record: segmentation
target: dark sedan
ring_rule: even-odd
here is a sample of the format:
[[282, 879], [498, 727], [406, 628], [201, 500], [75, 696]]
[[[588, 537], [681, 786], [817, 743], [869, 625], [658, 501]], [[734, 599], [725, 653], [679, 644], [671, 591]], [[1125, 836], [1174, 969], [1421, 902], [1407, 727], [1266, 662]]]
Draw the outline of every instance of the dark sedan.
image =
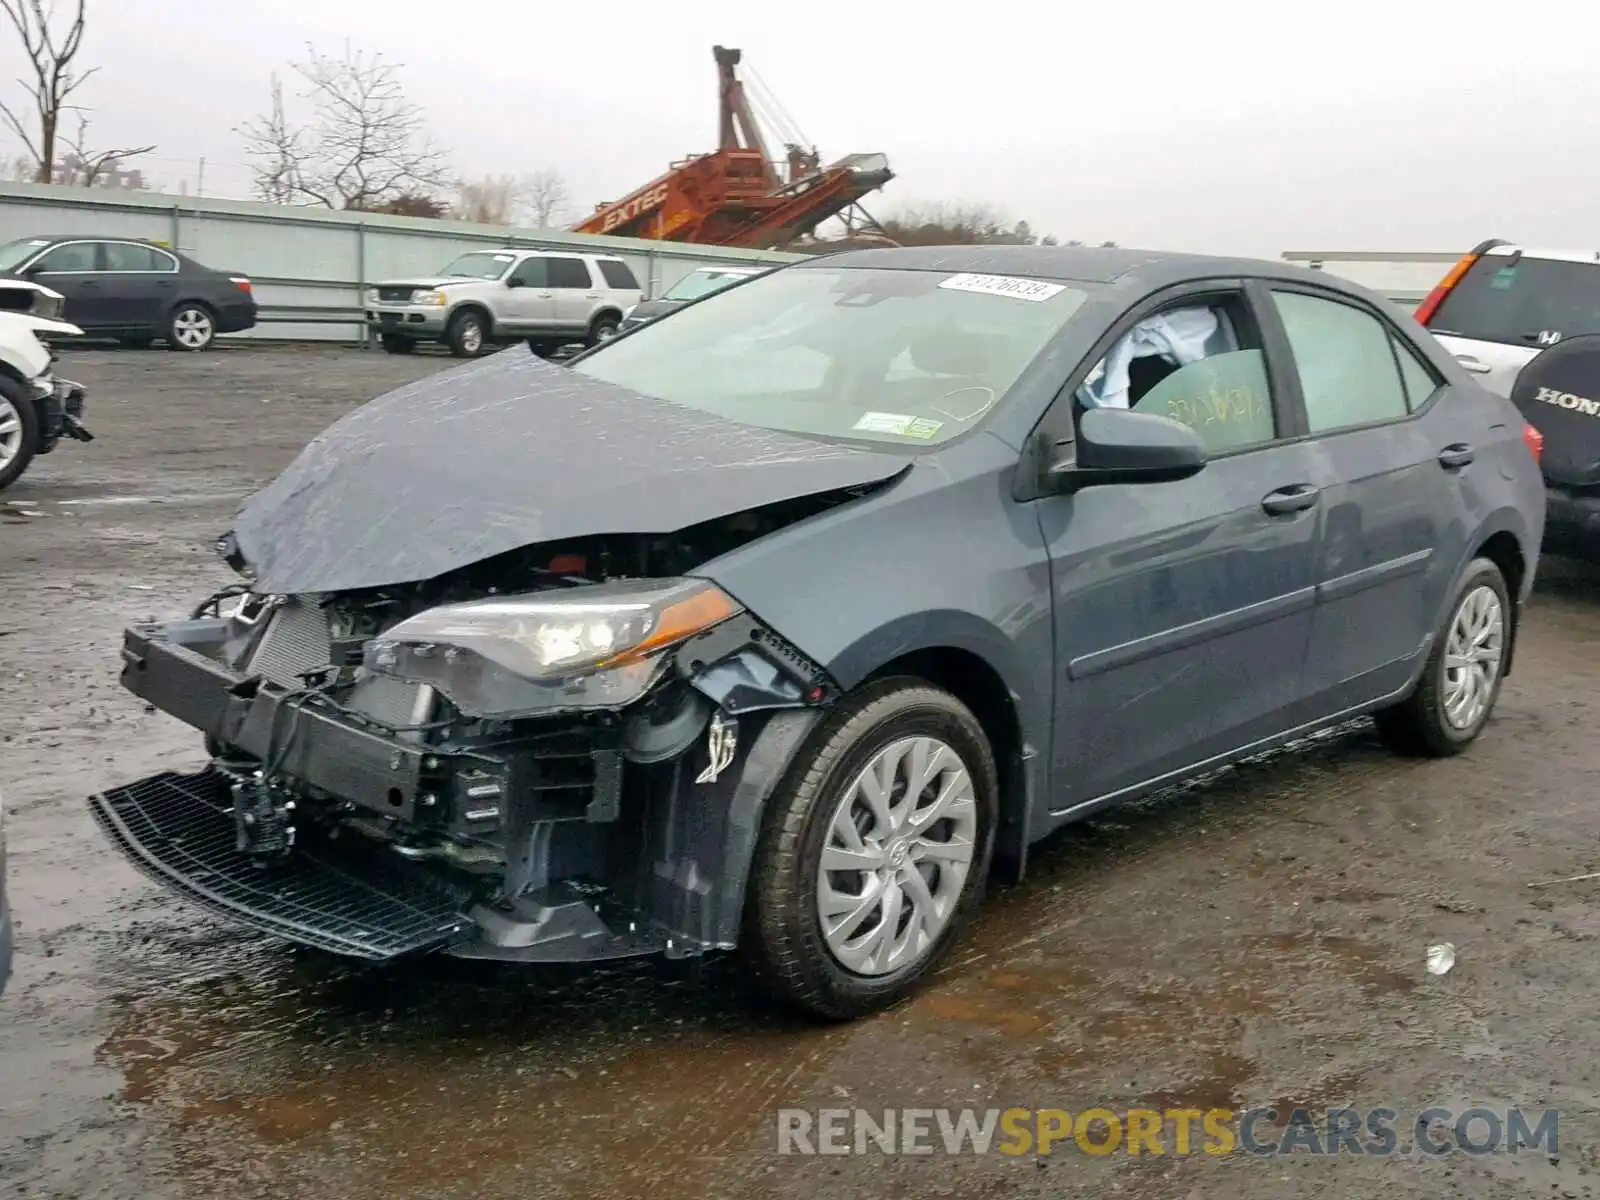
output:
[[766, 272], [773, 268], [728, 265], [700, 267], [688, 273], [659, 298], [643, 301], [627, 310], [618, 331], [625, 332], [675, 311], [696, 300]]
[[199, 351], [209, 348], [217, 335], [245, 331], [256, 325], [257, 309], [250, 279], [241, 273], [215, 270], [169, 248], [146, 240], [72, 236], [31, 236], [0, 245], [0, 274], [30, 279], [54, 289], [66, 298], [64, 319], [80, 327], [91, 338], [112, 337], [129, 346], [146, 346], [160, 339], [172, 350]]
[[1534, 577], [1545, 515], [1537, 433], [1393, 305], [1349, 283], [1276, 263], [1081, 248], [969, 247], [863, 251], [798, 263], [704, 299], [556, 368], [530, 355], [500, 355], [388, 393], [328, 429], [244, 507], [217, 549], [240, 577], [190, 619], [130, 627], [122, 652], [124, 686], [207, 735], [214, 761], [197, 774], [162, 773], [91, 799], [100, 827], [134, 862], [185, 896], [276, 935], [371, 961], [426, 951], [520, 963], [741, 949], [776, 994], [829, 1017], [858, 1015], [901, 998], [947, 951], [999, 861], [1017, 877], [1031, 845], [1068, 821], [1368, 713], [1396, 751], [1442, 757], [1465, 749], [1491, 719]]

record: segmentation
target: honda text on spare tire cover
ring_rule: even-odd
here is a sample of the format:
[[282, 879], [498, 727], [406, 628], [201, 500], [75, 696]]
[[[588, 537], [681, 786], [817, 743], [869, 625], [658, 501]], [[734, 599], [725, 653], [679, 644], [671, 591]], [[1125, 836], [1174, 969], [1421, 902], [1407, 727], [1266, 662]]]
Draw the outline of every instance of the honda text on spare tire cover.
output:
[[326, 430], [242, 508], [216, 547], [234, 576], [188, 617], [126, 629], [123, 685], [205, 737], [208, 765], [110, 785], [88, 802], [103, 831], [131, 861], [190, 900], [273, 935], [368, 961], [431, 952], [518, 964], [739, 950], [772, 993], [827, 1018], [858, 1016], [903, 998], [950, 952], [998, 868], [1017, 879], [1032, 845], [1068, 821], [1366, 714], [1396, 751], [1435, 758], [1464, 751], [1486, 728], [1513, 660], [1546, 519], [1537, 432], [1377, 294], [1284, 264], [1099, 248], [979, 246], [866, 250], [800, 261], [709, 295], [558, 366], [518, 352], [469, 363], [379, 397]]

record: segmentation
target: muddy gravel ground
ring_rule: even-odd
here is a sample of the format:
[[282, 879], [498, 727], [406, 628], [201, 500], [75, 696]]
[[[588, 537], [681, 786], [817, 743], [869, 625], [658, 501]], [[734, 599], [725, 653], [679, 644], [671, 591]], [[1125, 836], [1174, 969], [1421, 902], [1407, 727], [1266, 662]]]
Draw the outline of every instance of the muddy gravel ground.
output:
[[[119, 690], [117, 645], [125, 621], [180, 612], [226, 576], [209, 547], [242, 497], [278, 471], [315, 432], [370, 395], [453, 364], [442, 358], [256, 346], [196, 355], [69, 350], [62, 366], [89, 386], [93, 445], [66, 444], [0, 499], [0, 782], [8, 802], [19, 963], [0, 1008], [0, 1195], [79, 1198], [276, 1197], [972, 1197], [1597, 1196], [1600, 1185], [1600, 881], [1527, 886], [1600, 869], [1600, 573], [1549, 561], [1496, 720], [1469, 755], [1436, 764], [1391, 759], [1363, 726], [1067, 832], [1043, 846], [1025, 885], [997, 891], [937, 981], [906, 1007], [855, 1025], [814, 1027], [762, 1005], [732, 960], [688, 970], [643, 962], [602, 970], [479, 970], [442, 960], [377, 971], [302, 952], [213, 920], [137, 876], [91, 826], [82, 798], [101, 787], [202, 759], [195, 735]], [[776, 1154], [779, 1107], [1278, 1107], [1420, 1110], [1433, 1104], [1560, 1110], [1558, 1153], [1369, 1157], [1111, 1154], [793, 1157]], [[1460, 956], [1447, 976], [1425, 971], [1426, 947], [1449, 940]]]

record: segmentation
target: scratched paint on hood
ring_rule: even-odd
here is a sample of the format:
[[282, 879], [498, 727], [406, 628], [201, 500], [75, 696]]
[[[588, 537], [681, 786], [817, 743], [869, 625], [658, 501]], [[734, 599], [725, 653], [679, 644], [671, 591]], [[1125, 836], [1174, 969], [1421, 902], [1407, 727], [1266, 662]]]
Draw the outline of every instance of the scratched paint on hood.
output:
[[660, 534], [779, 501], [887, 480], [911, 460], [750, 426], [589, 378], [516, 347], [389, 392], [344, 417], [315, 438], [279, 476], [244, 503], [233, 530], [260, 592], [283, 594], [339, 591], [422, 581], [530, 544], [594, 534]]

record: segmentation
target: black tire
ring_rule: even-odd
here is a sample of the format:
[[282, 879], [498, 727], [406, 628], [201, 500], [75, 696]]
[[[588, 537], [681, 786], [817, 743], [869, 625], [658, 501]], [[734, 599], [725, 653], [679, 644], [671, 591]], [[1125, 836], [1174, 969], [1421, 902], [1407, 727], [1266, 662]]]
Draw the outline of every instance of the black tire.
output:
[[[944, 955], [981, 900], [992, 854], [998, 804], [998, 783], [992, 751], [980, 723], [956, 697], [915, 678], [898, 678], [881, 681], [846, 699], [810, 737], [766, 808], [751, 870], [741, 948], [765, 988], [778, 999], [826, 1019], [851, 1019], [885, 1008], [908, 995]], [[830, 824], [843, 792], [878, 752], [900, 738], [918, 735], [937, 737], [958, 754], [974, 784], [976, 819], [973, 859], [949, 920], [927, 949], [903, 966], [883, 975], [863, 975], [843, 967], [826, 943], [817, 910], [818, 874]]]
[[1405, 700], [1374, 715], [1383, 743], [1396, 752], [1410, 756], [1446, 757], [1459, 753], [1474, 741], [1491, 718], [1504, 675], [1497, 666], [1487, 701], [1479, 714], [1464, 727], [1457, 727], [1448, 716], [1446, 705], [1448, 678], [1446, 659], [1451, 632], [1469, 599], [1482, 588], [1488, 588], [1498, 602], [1501, 620], [1499, 644], [1501, 666], [1510, 647], [1515, 616], [1503, 574], [1492, 560], [1478, 557], [1469, 566], [1456, 593], [1416, 687]]
[[413, 352], [416, 344], [414, 339], [394, 334], [381, 334], [380, 343], [383, 350], [391, 354], [409, 354]]
[[527, 338], [526, 343], [529, 350], [533, 355], [547, 359], [555, 350], [555, 346], [549, 342], [534, 338]]
[[601, 314], [592, 321], [584, 341], [585, 347], [592, 347], [615, 336], [620, 326], [620, 318], [611, 314]]
[[125, 348], [142, 350], [147, 349], [152, 345], [154, 338], [148, 335], [141, 335], [137, 336], [124, 336], [117, 339], [119, 344]]
[[17, 434], [14, 452], [9, 459], [0, 463], [0, 492], [23, 475], [36, 453], [39, 436], [37, 409], [19, 384], [9, 377], [0, 375], [0, 438], [10, 440], [13, 432]]
[[185, 301], [175, 306], [170, 316], [165, 340], [170, 351], [199, 352], [209, 349], [214, 343], [216, 335], [216, 315], [208, 305], [197, 301]]
[[446, 332], [445, 341], [452, 355], [459, 358], [474, 358], [482, 354], [489, 338], [488, 319], [477, 309], [466, 309], [457, 313], [450, 319]]

